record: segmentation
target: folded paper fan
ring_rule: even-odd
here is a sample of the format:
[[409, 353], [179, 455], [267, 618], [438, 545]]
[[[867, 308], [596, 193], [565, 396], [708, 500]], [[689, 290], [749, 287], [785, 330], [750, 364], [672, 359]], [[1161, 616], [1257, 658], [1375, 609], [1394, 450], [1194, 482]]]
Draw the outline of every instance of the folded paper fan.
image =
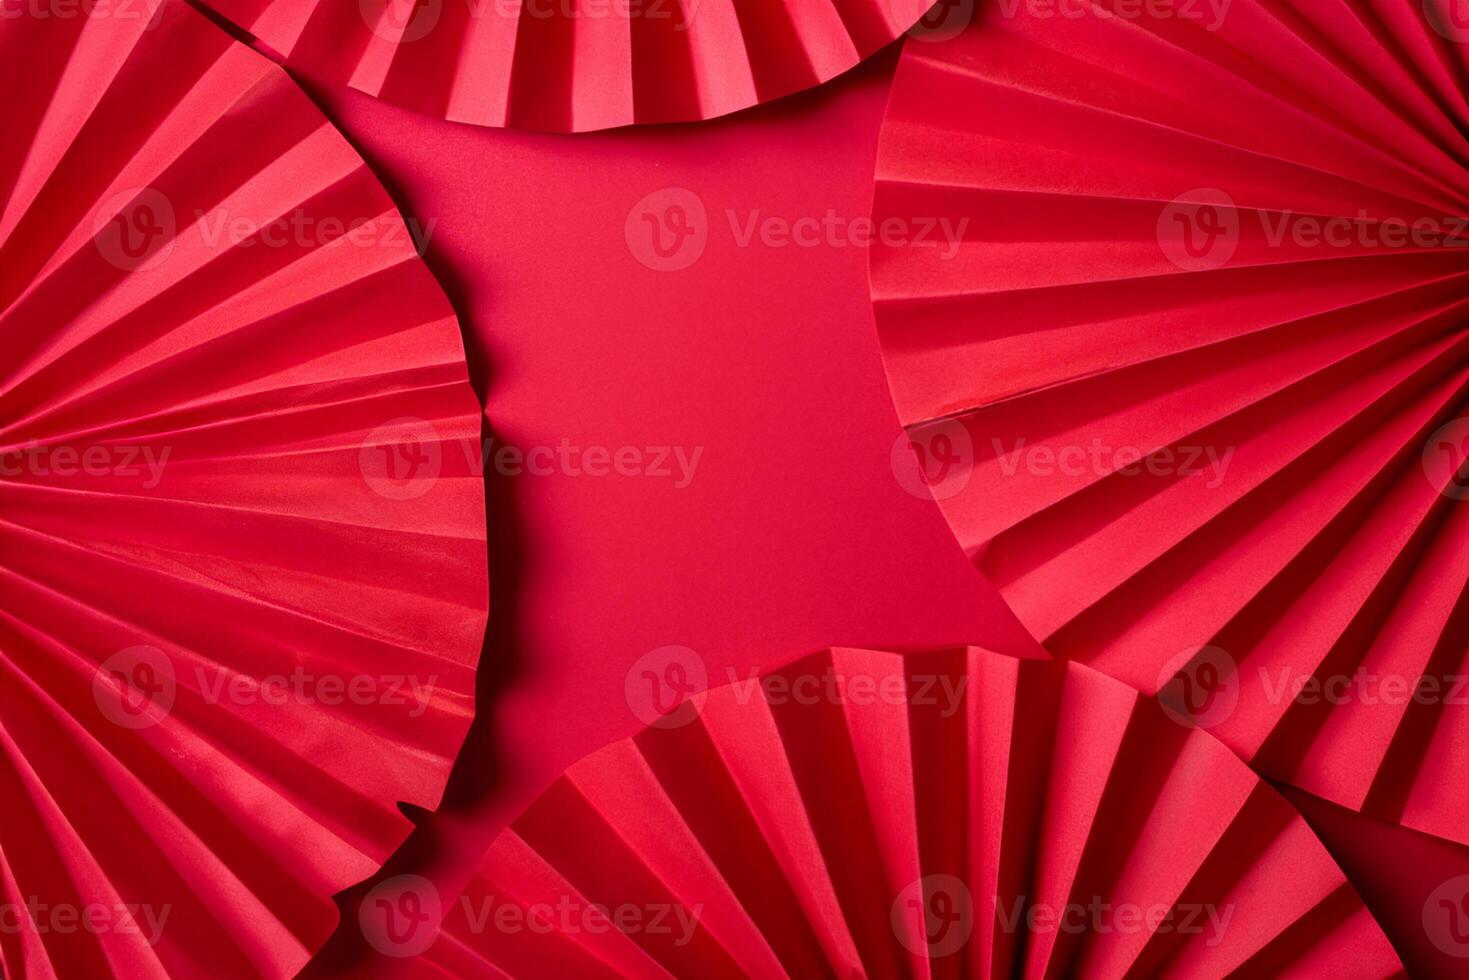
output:
[[444, 930], [425, 958], [447, 976], [632, 977], [1288, 976], [1388, 977], [1401, 970], [1395, 954], [1359, 898], [1295, 811], [1215, 738], [1169, 717], [1151, 699], [1086, 667], [961, 649], [913, 655], [841, 649], [693, 697], [633, 738], [610, 746], [572, 767], [491, 846], [464, 896], [444, 906]]
[[469, 721], [487, 603], [483, 485], [455, 441], [478, 445], [480, 421], [453, 312], [418, 256], [403, 220], [363, 162], [283, 72], [182, 3], [80, 7], [69, 16], [6, 18], [0, 25], [0, 84], [11, 94], [0, 114], [0, 708], [0, 969], [7, 976], [286, 976], [299, 969], [336, 922], [333, 893], [373, 873], [411, 828], [398, 801], [435, 806]]
[[[627, 125], [705, 120], [809, 88], [840, 74], [889, 43], [917, 22], [931, 0], [309, 0], [205, 0], [209, 5], [314, 78], [342, 83], [413, 110], [456, 121], [552, 132], [588, 131]], [[944, 15], [927, 30], [942, 31]]]
[[1469, 613], [1469, 467], [1469, 154], [1465, 38], [1450, 0], [1245, 0], [1212, 8], [1077, 0], [1066, 16], [1040, 17], [1025, 4], [998, 4], [956, 39], [906, 49], [883, 129], [874, 220], [931, 229], [931, 242], [885, 240], [871, 252], [874, 303], [892, 392], [931, 485], [966, 550], [1053, 654], [1081, 660], [1149, 692], [1165, 691], [1262, 772], [1357, 810], [1438, 835], [1469, 842], [1469, 693], [1465, 615]]

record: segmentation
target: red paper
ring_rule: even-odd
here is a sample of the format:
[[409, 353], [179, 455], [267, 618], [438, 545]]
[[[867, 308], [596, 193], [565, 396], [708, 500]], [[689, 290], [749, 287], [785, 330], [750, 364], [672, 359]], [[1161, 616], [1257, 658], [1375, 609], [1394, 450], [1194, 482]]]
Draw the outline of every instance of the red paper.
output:
[[314, 78], [347, 85], [417, 111], [456, 121], [555, 132], [589, 131], [633, 124], [702, 120], [758, 104], [825, 82], [891, 42], [924, 14], [925, 0], [589, 0], [208, 0], [208, 4]]
[[[488, 850], [467, 893], [444, 907], [444, 933], [423, 958], [448, 976], [1026, 976], [1391, 976], [1402, 969], [1390, 944], [1299, 815], [1216, 739], [1175, 721], [1136, 691], [1080, 665], [1013, 659], [971, 648], [917, 655], [841, 649], [683, 701], [635, 737], [608, 747], [572, 767]], [[648, 683], [667, 694], [668, 673], [654, 671]]]
[[358, 156], [284, 73], [180, 2], [113, 15], [7, 19], [0, 27], [0, 88], [11, 93], [0, 119], [0, 556], [0, 956], [6, 976], [291, 975], [336, 923], [332, 894], [372, 873], [409, 832], [399, 801], [434, 807], [473, 713], [474, 675], [487, 614], [483, 482], [450, 446], [478, 437], [480, 419], [455, 318], [389, 198]]
[[874, 246], [871, 283], [892, 393], [959, 541], [1048, 649], [1175, 700], [1262, 772], [1352, 808], [1458, 841], [1469, 841], [1469, 676], [1464, 630], [1469, 544], [1466, 280], [1469, 235], [1464, 48], [1448, 1], [1246, 0], [1169, 17], [1137, 16], [1138, 5], [1096, 1], [1044, 18], [1026, 3], [997, 5], [956, 40], [907, 47], [886, 121], [877, 172], [877, 220], [943, 220], [959, 230], [953, 249]]

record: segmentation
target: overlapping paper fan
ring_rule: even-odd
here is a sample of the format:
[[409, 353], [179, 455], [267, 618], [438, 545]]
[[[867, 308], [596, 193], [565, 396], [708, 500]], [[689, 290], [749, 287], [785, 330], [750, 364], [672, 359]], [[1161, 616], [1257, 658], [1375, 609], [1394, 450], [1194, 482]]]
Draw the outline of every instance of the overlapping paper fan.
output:
[[5, 976], [290, 976], [334, 927], [333, 893], [371, 874], [411, 828], [398, 801], [435, 806], [469, 721], [487, 603], [483, 488], [458, 445], [478, 445], [480, 423], [453, 312], [419, 258], [400, 216], [359, 157], [280, 70], [183, 4], [100, 4], [91, 15], [9, 18], [0, 23], [0, 86], [14, 94], [0, 111], [0, 676], [0, 955]]
[[[209, 5], [312, 76], [342, 83], [407, 108], [456, 121], [552, 132], [587, 131], [627, 125], [708, 119], [809, 88], [840, 74], [895, 39], [922, 17], [931, 0], [307, 0], [205, 0]], [[943, 31], [945, 18], [960, 16], [970, 5], [951, 15], [945, 5], [928, 31]]]
[[1167, 5], [1168, 16], [1139, 14], [1135, 4], [1078, 0], [1065, 16], [1037, 17], [1032, 6], [997, 4], [957, 39], [906, 49], [883, 131], [874, 218], [916, 232], [873, 248], [871, 285], [891, 389], [932, 487], [966, 550], [1053, 654], [1082, 660], [1149, 692], [1165, 691], [1261, 771], [1353, 808], [1460, 841], [1469, 841], [1469, 638], [1464, 629], [1469, 558], [1469, 196], [1466, 38], [1449, 0], [1244, 0], [1223, 6]]
[[[465, 895], [444, 907], [445, 928], [426, 958], [450, 976], [706, 977], [1217, 976], [1390, 976], [1401, 967], [1376, 923], [1297, 813], [1215, 738], [1170, 718], [1148, 697], [1079, 664], [1018, 660], [974, 649], [912, 655], [840, 649], [697, 696], [637, 735], [574, 765], [490, 848]], [[431, 900], [386, 905], [426, 909]]]

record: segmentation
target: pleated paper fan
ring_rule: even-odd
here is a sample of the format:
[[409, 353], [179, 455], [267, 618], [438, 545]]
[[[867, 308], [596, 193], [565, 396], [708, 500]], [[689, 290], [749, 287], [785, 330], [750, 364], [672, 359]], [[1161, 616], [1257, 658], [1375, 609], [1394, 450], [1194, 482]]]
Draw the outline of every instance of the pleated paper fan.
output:
[[[210, 6], [313, 77], [345, 84], [403, 107], [455, 121], [551, 132], [577, 132], [637, 124], [695, 121], [722, 115], [815, 86], [853, 67], [917, 23], [931, 0], [305, 0], [205, 0]], [[972, 5], [960, 2], [951, 17], [966, 16]], [[945, 17], [939, 15], [927, 31], [943, 31]]]
[[936, 228], [937, 248], [880, 242], [871, 254], [875, 310], [893, 396], [938, 499], [966, 550], [1054, 655], [1082, 660], [1145, 691], [1219, 696], [1185, 708], [1262, 772], [1357, 810], [1469, 843], [1469, 691], [1465, 644], [1469, 406], [1469, 154], [1465, 40], [1447, 0], [1240, 0], [1228, 5], [1141, 5], [1088, 0], [1045, 18], [1025, 3], [996, 5], [956, 39], [906, 48], [886, 119], [878, 165], [874, 220]]
[[444, 907], [444, 929], [424, 959], [446, 976], [708, 977], [1217, 976], [1390, 976], [1402, 969], [1381, 930], [1298, 814], [1219, 742], [1198, 728], [1178, 724], [1140, 693], [1079, 664], [1017, 660], [975, 649], [910, 654], [838, 649], [698, 696], [644, 731], [575, 764], [491, 846], [464, 896]]
[[11, 94], [0, 113], [0, 687], [0, 966], [7, 977], [290, 976], [333, 929], [333, 893], [372, 874], [412, 828], [398, 802], [435, 806], [470, 719], [487, 603], [484, 490], [471, 464], [481, 425], [454, 316], [389, 198], [355, 153], [283, 72], [184, 4], [99, 4], [94, 15], [6, 18], [0, 25], [0, 85]]

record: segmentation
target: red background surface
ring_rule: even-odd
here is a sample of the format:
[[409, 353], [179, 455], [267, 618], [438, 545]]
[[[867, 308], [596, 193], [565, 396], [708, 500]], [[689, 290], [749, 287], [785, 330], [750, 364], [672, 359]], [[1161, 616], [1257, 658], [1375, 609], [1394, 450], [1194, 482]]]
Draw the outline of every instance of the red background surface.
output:
[[[1031, 642], [966, 561], [933, 502], [910, 495], [894, 475], [889, 453], [900, 432], [882, 373], [866, 286], [866, 252], [852, 245], [739, 247], [725, 210], [794, 218], [868, 215], [876, 141], [894, 58], [893, 51], [810, 93], [714, 122], [562, 137], [458, 126], [414, 115], [348, 91], [310, 87], [329, 114], [363, 152], [408, 215], [434, 222], [426, 256], [462, 317], [477, 385], [496, 439], [523, 448], [558, 445], [704, 447], [694, 479], [685, 490], [650, 477], [489, 476], [493, 609], [480, 683], [480, 714], [439, 813], [421, 816], [419, 831], [383, 874], [426, 873], [447, 896], [456, 894], [494, 834], [573, 760], [639, 727], [624, 695], [624, 676], [638, 656], [669, 643], [692, 647], [714, 673], [775, 665], [827, 645], [915, 646], [970, 642], [1024, 654]], [[1447, 959], [1426, 940], [1419, 921], [1424, 897], [1442, 880], [1469, 871], [1469, 850], [1372, 822], [1295, 793], [1417, 976], [1469, 976], [1469, 961]], [[672, 185], [692, 190], [707, 206], [711, 234], [703, 258], [681, 273], [652, 272], [633, 257], [623, 234], [629, 210], [647, 194]], [[322, 971], [368, 966], [350, 894], [339, 936], [317, 962]]]

